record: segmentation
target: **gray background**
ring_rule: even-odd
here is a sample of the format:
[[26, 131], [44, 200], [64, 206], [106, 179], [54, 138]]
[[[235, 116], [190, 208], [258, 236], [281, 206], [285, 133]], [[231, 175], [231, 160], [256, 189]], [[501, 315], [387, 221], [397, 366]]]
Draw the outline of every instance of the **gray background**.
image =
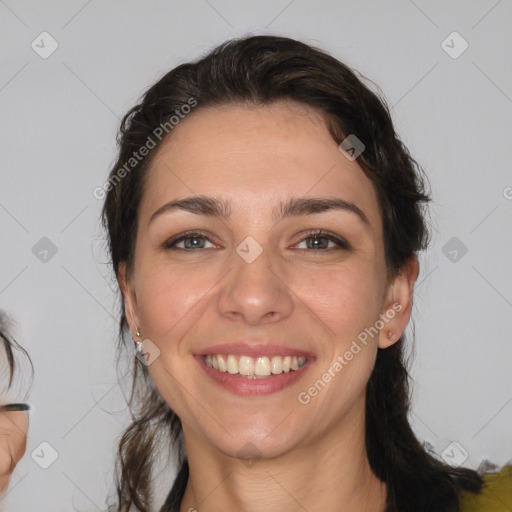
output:
[[[501, 465], [512, 458], [512, 374], [512, 257], [512, 170], [512, 76], [511, 1], [303, 1], [297, 0], [241, 2], [218, 0], [128, 2], [124, 1], [0, 1], [1, 67], [0, 91], [1, 125], [1, 159], [0, 220], [2, 239], [0, 267], [0, 305], [18, 322], [16, 337], [31, 353], [37, 375], [29, 399], [33, 407], [26, 455], [15, 471], [4, 507], [11, 512], [105, 510], [105, 497], [111, 490], [115, 442], [126, 421], [125, 405], [115, 370], [114, 351], [117, 305], [99, 222], [100, 202], [93, 197], [93, 188], [101, 186], [115, 157], [115, 138], [120, 118], [149, 85], [178, 63], [193, 59], [225, 39], [250, 33], [287, 35], [323, 48], [376, 82], [385, 94], [399, 133], [429, 176], [435, 201], [431, 206], [433, 238], [431, 247], [422, 257], [415, 304], [416, 357], [412, 370], [414, 389], [412, 421], [416, 432], [439, 455], [475, 469], [484, 458]], [[157, 507], [170, 487], [174, 473], [171, 465], [157, 481]], [[60, 45], [54, 53], [43, 59], [31, 46], [33, 41], [48, 52], [50, 39], [40, 40], [46, 30]], [[57, 248], [55, 255], [39, 253], [46, 236]], [[41, 466], [54, 449], [59, 457], [45, 470]], [[456, 36], [446, 37], [456, 30], [470, 46], [460, 55], [464, 42]]]

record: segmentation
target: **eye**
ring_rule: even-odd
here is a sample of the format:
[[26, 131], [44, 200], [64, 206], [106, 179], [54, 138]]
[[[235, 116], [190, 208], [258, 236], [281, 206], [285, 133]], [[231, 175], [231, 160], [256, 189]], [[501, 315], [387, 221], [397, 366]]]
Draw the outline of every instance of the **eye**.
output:
[[[163, 247], [166, 249], [175, 249], [192, 251], [196, 249], [205, 249], [203, 241], [205, 240], [210, 241], [208, 237], [198, 232], [188, 232], [178, 236], [177, 238], [171, 239], [164, 243]], [[184, 242], [184, 247], [177, 247], [181, 243]], [[216, 245], [212, 244], [214, 247]]]
[[[334, 249], [342, 249], [349, 250], [350, 246], [347, 241], [328, 232], [323, 230], [317, 230], [307, 233], [297, 244], [309, 241], [316, 245], [311, 246], [309, 243], [305, 250], [310, 249], [323, 252]], [[210, 247], [205, 247], [205, 241], [209, 242], [213, 247], [217, 247], [208, 237], [199, 232], [186, 232], [165, 242], [163, 246], [166, 249], [175, 249], [189, 251], [193, 251], [197, 249], [207, 249]], [[328, 247], [329, 242], [336, 245], [333, 247]], [[185, 244], [181, 247], [177, 246], [182, 243]]]
[[[306, 242], [309, 240], [316, 245], [311, 246], [310, 244], [305, 244], [307, 245], [307, 249], [311, 248], [315, 250], [323, 250], [338, 249], [343, 249], [347, 250], [351, 248], [347, 241], [332, 234], [323, 230], [316, 230], [309, 233], [301, 239], [299, 243]], [[335, 243], [335, 247], [328, 247], [329, 242]]]

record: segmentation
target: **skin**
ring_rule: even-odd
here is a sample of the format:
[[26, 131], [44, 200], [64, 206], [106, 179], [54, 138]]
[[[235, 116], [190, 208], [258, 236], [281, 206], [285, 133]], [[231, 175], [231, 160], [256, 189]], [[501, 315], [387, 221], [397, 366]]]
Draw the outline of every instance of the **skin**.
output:
[[6, 493], [12, 473], [16, 465], [25, 453], [26, 447], [28, 426], [29, 426], [28, 414], [23, 411], [0, 411], [0, 495]]
[[[412, 257], [393, 280], [386, 277], [381, 215], [373, 185], [356, 162], [343, 156], [316, 110], [291, 101], [281, 101], [270, 106], [250, 108], [240, 104], [198, 109], [175, 128], [153, 159], [140, 207], [133, 273], [127, 274], [124, 264], [120, 265], [118, 278], [132, 335], [136, 339], [136, 328], [159, 348], [161, 354], [147, 367], [158, 391], [182, 421], [190, 474], [180, 511], [246, 511], [277, 510], [281, 512], [338, 510], [355, 511], [384, 511], [387, 488], [370, 470], [364, 442], [365, 390], [378, 350], [392, 344], [387, 335], [392, 332], [396, 342], [409, 320], [414, 282], [418, 274], [417, 257]], [[239, 397], [211, 382], [192, 355], [213, 343], [232, 342], [250, 336], [310, 351], [317, 356], [307, 375], [291, 386], [269, 396]], [[398, 303], [403, 307], [367, 345], [305, 406], [296, 399], [329, 369], [336, 357], [345, 353], [358, 335]], [[336, 210], [272, 221], [271, 210], [292, 196], [340, 198], [358, 205], [370, 222], [368, 227], [354, 213]], [[151, 214], [168, 201], [198, 194], [225, 198], [231, 202], [231, 219], [223, 220], [181, 211], [165, 213], [148, 225]], [[164, 242], [187, 230], [201, 230], [207, 239], [198, 239], [199, 249], [163, 249]], [[349, 241], [350, 249], [341, 249], [324, 239], [317, 250], [304, 239], [312, 229], [324, 229]], [[249, 235], [264, 249], [261, 255], [250, 265], [234, 250]], [[248, 465], [238, 452], [248, 443], [253, 447], [254, 462]]]

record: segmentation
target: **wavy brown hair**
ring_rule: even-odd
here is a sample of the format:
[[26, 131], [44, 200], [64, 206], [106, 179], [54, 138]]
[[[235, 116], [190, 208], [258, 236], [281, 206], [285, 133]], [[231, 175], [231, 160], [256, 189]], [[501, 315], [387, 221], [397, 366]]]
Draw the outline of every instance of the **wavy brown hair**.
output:
[[[291, 99], [313, 107], [322, 114], [332, 137], [339, 144], [351, 133], [364, 143], [366, 150], [356, 159], [376, 190], [383, 222], [383, 234], [388, 278], [397, 275], [406, 261], [429, 244], [429, 235], [425, 215], [429, 196], [425, 189], [425, 175], [395, 132], [388, 107], [383, 99], [364, 83], [366, 79], [321, 49], [290, 38], [273, 36], [247, 36], [225, 42], [194, 62], [181, 64], [163, 76], [122, 119], [118, 141], [119, 155], [110, 173], [102, 214], [115, 276], [121, 263], [126, 263], [128, 276], [132, 272], [139, 206], [149, 165], [165, 137], [158, 141], [150, 152], [119, 179], [119, 171], [150, 138], [154, 139], [154, 130], [190, 105], [191, 98], [198, 102], [194, 112], [204, 107], [240, 103], [261, 107], [280, 100]], [[379, 350], [366, 393], [366, 447], [372, 471], [387, 485], [387, 512], [455, 512], [459, 510], [460, 490], [480, 491], [483, 479], [476, 471], [448, 466], [429, 453], [414, 434], [408, 419], [410, 404], [409, 376], [403, 337], [389, 348]], [[146, 512], [150, 509], [153, 456], [168, 440], [177, 452], [179, 470], [172, 490], [161, 511], [178, 511], [188, 478], [188, 466], [182, 441], [180, 420], [164, 401], [152, 384], [146, 366], [134, 359], [132, 393], [130, 399], [132, 422], [120, 440], [116, 467], [117, 511], [126, 512], [131, 508]], [[121, 302], [119, 329], [119, 350], [126, 344], [124, 336], [128, 327]]]

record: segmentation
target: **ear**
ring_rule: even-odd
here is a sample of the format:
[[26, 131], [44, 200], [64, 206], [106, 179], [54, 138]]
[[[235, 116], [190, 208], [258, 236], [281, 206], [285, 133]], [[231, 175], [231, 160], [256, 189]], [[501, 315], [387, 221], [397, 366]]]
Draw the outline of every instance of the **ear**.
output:
[[413, 293], [414, 285], [419, 273], [419, 261], [415, 252], [404, 264], [397, 275], [392, 279], [387, 288], [384, 308], [381, 313], [381, 317], [384, 322], [384, 325], [379, 334], [379, 348], [386, 348], [395, 343], [402, 335], [410, 318], [413, 302]]
[[129, 328], [133, 339], [137, 338], [136, 337], [137, 328], [138, 326], [140, 331], [140, 323], [137, 314], [137, 304], [135, 292], [132, 284], [127, 273], [126, 262], [121, 262], [118, 267], [118, 272], [117, 279], [122, 295], [125, 313]]

